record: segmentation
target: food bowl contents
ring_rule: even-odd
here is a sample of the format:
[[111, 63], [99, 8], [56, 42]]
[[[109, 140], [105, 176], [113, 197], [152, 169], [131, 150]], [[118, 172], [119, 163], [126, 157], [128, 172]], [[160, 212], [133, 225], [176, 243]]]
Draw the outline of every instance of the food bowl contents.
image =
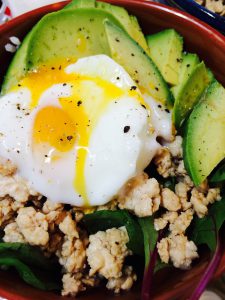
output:
[[197, 3], [204, 6], [208, 9], [222, 16], [224, 16], [225, 14], [225, 2], [222, 0], [195, 0]]
[[145, 269], [155, 271], [168, 266], [187, 270], [199, 255], [198, 246], [206, 243], [212, 252], [216, 249], [218, 232], [225, 218], [224, 177], [225, 139], [225, 90], [200, 58], [195, 54], [186, 52], [183, 38], [172, 28], [145, 37], [135, 16], [131, 16], [124, 8], [92, 0], [74, 0], [61, 10], [44, 16], [30, 31], [18, 49], [9, 67], [1, 89], [0, 113], [0, 231], [2, 238], [0, 245], [0, 266], [15, 267], [26, 282], [40, 289], [61, 290], [61, 294], [75, 296], [85, 290], [104, 284], [106, 288], [117, 293], [131, 288], [137, 279], [137, 271], [132, 257], [145, 264]]

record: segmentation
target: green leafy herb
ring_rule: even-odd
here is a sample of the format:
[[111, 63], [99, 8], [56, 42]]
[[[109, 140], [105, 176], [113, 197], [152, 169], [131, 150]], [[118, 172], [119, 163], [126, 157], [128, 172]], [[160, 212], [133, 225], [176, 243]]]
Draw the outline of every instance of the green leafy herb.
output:
[[149, 263], [151, 254], [153, 251], [156, 245], [158, 237], [158, 232], [155, 230], [154, 225], [154, 218], [152, 217], [147, 217], [145, 218], [139, 218], [138, 221], [141, 227], [143, 235], [144, 241], [145, 262], [145, 267], [147, 267]]
[[0, 265], [9, 266], [16, 268], [16, 269], [23, 280], [29, 284], [33, 286], [42, 290], [54, 290], [59, 288], [59, 285], [55, 282], [46, 282], [42, 280], [35, 275], [34, 271], [31, 270], [31, 268], [16, 258], [2, 255], [0, 255]]
[[201, 219], [196, 217], [193, 222], [192, 226], [192, 230], [190, 234], [190, 239], [194, 241], [197, 245], [204, 244], [205, 244], [209, 247], [211, 251], [215, 251], [217, 242], [217, 234], [219, 230], [223, 224], [225, 220], [225, 197], [219, 201], [215, 203], [210, 207], [209, 212], [207, 216]]
[[125, 210], [109, 211], [111, 210], [104, 210], [98, 211], [90, 214], [86, 214], [83, 219], [84, 225], [89, 233], [89, 234], [93, 234], [99, 231], [104, 231], [114, 227], [119, 228], [117, 227], [125, 226], [127, 230], [129, 237], [129, 241], [127, 245], [130, 250], [135, 254], [139, 255], [143, 255], [143, 236], [142, 231], [136, 218], [134, 217]]
[[162, 183], [165, 188], [169, 188], [170, 190], [175, 191], [176, 179], [175, 177], [170, 177], [168, 178], [167, 178], [163, 180], [162, 179]]
[[42, 252], [37, 248], [26, 244], [18, 243], [0, 243], [0, 266], [9, 267], [14, 267], [18, 272], [22, 279], [29, 284], [37, 288], [44, 290], [56, 290], [60, 289], [60, 267], [56, 261], [51, 259], [46, 258]]
[[53, 270], [57, 269], [57, 265], [56, 260], [45, 257], [42, 252], [39, 248], [33, 247], [27, 244], [19, 243], [0, 243], [0, 255], [7, 253], [9, 254], [16, 255], [17, 258], [27, 264], [46, 270], [50, 270], [55, 271]]
[[218, 166], [220, 167], [216, 168], [216, 169], [210, 177], [210, 182], [214, 183], [219, 182], [225, 181], [225, 161], [223, 161], [223, 163]]

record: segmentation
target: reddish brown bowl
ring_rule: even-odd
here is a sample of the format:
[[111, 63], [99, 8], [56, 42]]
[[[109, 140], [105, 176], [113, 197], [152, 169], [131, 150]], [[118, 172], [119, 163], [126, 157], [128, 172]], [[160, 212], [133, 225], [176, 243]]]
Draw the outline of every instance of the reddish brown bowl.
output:
[[[166, 28], [174, 28], [184, 37], [185, 43], [185, 49], [198, 54], [212, 70], [218, 80], [225, 86], [225, 38], [215, 30], [189, 15], [174, 9], [148, 1], [138, 0], [104, 0], [117, 5], [124, 6], [129, 12], [137, 16], [145, 33], [153, 33]], [[153, 300], [177, 300], [188, 299], [198, 282], [207, 266], [210, 256], [206, 253], [194, 267], [190, 271], [166, 270], [157, 275], [155, 279], [153, 295]], [[62, 8], [67, 2], [51, 5], [32, 11], [17, 18], [0, 27], [0, 58], [1, 62], [0, 69], [0, 84], [10, 61], [13, 55], [5, 51], [4, 45], [9, 41], [9, 37], [16, 36], [22, 39], [34, 24], [45, 14]], [[0, 297], [12, 300], [30, 300], [49, 299], [53, 300], [66, 299], [53, 293], [40, 291], [29, 286], [21, 281], [15, 273], [0, 272]], [[94, 290], [80, 298], [87, 300], [111, 300], [115, 299], [128, 300], [136, 300], [140, 299], [140, 287], [138, 284], [133, 290], [128, 293], [116, 297], [104, 290]], [[225, 246], [222, 247], [224, 253], [214, 277], [215, 279], [225, 271]]]

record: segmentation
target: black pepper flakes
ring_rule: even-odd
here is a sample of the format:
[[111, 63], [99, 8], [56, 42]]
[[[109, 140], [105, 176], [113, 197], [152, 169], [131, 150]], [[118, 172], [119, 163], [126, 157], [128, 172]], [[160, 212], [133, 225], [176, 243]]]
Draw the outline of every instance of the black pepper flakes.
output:
[[158, 108], [162, 108], [162, 107], [159, 103]]
[[80, 99], [77, 103], [77, 106], [79, 106], [83, 103], [82, 102]]
[[66, 86], [67, 84], [68, 83], [63, 83], [63, 86]]
[[165, 109], [165, 112], [170, 113], [169, 109]]
[[123, 131], [125, 132], [123, 133], [127, 133], [130, 129], [130, 126], [125, 126]]
[[131, 90], [136, 90], [137, 88], [137, 86], [131, 86], [130, 90], [133, 91]]
[[73, 139], [73, 136], [69, 135], [71, 136], [67, 136], [67, 140], [70, 141]]
[[146, 109], [146, 106], [143, 104], [140, 105], [145, 109]]

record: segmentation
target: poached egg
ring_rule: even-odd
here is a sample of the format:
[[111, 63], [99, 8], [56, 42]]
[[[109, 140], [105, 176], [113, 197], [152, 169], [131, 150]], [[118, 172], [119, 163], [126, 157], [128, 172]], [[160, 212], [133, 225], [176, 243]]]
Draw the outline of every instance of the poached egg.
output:
[[140, 173], [145, 169], [161, 146], [157, 141], [158, 135], [168, 141], [172, 138], [171, 113], [149, 95], [143, 93], [123, 68], [106, 55], [97, 55], [79, 59], [75, 63], [41, 67], [36, 71], [28, 73], [11, 92], [0, 98], [0, 156], [10, 159], [18, 168], [18, 174], [29, 182], [31, 187], [54, 202], [65, 203], [77, 206], [92, 206], [105, 204], [110, 201], [130, 178]]

